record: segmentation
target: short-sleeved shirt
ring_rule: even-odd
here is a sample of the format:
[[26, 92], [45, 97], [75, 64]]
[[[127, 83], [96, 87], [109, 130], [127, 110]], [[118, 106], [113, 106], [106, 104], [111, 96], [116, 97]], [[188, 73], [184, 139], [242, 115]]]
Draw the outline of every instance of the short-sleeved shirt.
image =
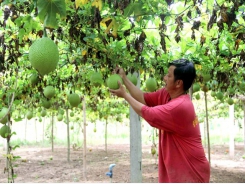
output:
[[171, 100], [167, 91], [163, 88], [153, 93], [145, 93], [144, 98], [147, 106], [143, 106], [141, 110], [143, 118], [153, 127], [159, 129], [159, 178], [159, 182], [169, 182], [173, 183], [182, 182], [196, 182], [194, 183], [203, 182], [208, 183], [210, 179], [210, 166], [204, 151], [201, 140], [201, 136], [198, 119], [195, 113], [193, 104], [188, 94], [183, 95]]

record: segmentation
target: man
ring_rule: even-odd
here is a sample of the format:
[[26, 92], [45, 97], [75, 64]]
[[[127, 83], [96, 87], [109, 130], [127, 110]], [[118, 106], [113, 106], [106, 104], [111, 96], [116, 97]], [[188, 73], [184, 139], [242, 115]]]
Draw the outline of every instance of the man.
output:
[[164, 77], [165, 87], [155, 92], [149, 93], [145, 93], [128, 80], [125, 73], [122, 68], [116, 68], [116, 72], [121, 75], [124, 83], [129, 92], [129, 94], [119, 80], [119, 90], [109, 90], [112, 94], [125, 99], [129, 103], [136, 113], [142, 117], [153, 127], [159, 129], [159, 182], [181, 183], [188, 182], [188, 183], [192, 182], [196, 183], [201, 182], [209, 183], [210, 175], [210, 165], [205, 155], [201, 140], [199, 124], [194, 108], [193, 104], [187, 92], [193, 83], [196, 76], [196, 72], [194, 64], [185, 59], [178, 59], [169, 64], [168, 74]]

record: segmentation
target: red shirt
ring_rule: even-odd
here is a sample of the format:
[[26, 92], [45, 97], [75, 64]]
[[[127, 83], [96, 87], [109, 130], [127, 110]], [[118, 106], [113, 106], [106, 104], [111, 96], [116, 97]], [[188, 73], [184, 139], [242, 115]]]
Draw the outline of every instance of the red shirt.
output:
[[195, 113], [194, 107], [189, 95], [182, 95], [177, 98], [170, 100], [170, 96], [164, 88], [152, 93], [145, 93], [144, 96], [147, 106], [143, 106], [141, 110], [142, 116], [151, 126], [159, 129], [159, 154], [159, 182], [169, 182], [173, 183], [182, 182], [180, 183], [189, 182], [196, 182], [194, 183], [203, 182], [208, 183], [210, 178], [210, 165], [205, 155], [201, 140], [201, 136], [200, 132], [199, 123]]

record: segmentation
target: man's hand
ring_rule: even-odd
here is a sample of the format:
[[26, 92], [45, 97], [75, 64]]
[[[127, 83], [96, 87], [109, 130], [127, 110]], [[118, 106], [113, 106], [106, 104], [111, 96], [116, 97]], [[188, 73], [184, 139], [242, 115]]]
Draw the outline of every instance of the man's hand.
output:
[[122, 82], [118, 81], [119, 87], [120, 88], [116, 90], [110, 89], [109, 90], [111, 94], [117, 96], [118, 97], [125, 98], [125, 96], [127, 93], [125, 87], [120, 83]]
[[126, 74], [124, 70], [123, 69], [123, 68], [118, 67], [117, 65], [116, 68], [114, 70], [115, 73], [120, 75], [122, 79], [126, 76]]

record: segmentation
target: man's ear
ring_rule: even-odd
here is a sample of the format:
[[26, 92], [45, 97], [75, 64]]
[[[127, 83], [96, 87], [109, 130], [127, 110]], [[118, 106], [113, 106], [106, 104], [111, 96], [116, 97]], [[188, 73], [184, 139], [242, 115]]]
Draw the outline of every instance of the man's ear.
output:
[[176, 88], [177, 86], [178, 88], [182, 86], [183, 86], [183, 80], [179, 80], [175, 81], [177, 82]]

